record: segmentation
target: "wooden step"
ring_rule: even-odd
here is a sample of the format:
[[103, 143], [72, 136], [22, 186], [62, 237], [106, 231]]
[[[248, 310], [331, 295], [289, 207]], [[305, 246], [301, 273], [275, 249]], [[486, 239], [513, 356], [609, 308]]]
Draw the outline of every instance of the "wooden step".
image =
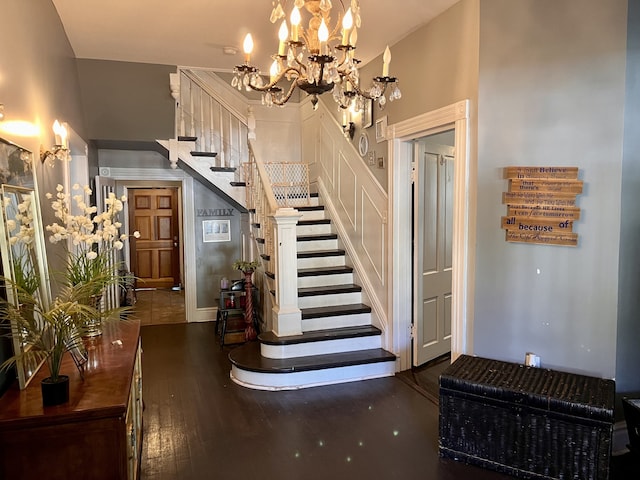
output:
[[297, 210], [303, 212], [318, 211], [322, 211], [325, 209], [323, 205], [313, 205], [311, 206], [302, 206], [296, 207]]
[[363, 326], [347, 327], [308, 332], [298, 335], [279, 337], [272, 332], [263, 332], [257, 337], [261, 343], [269, 345], [288, 345], [335, 340], [357, 338], [357, 337], [381, 335], [381, 331], [377, 327], [370, 325]]
[[195, 151], [191, 151], [190, 154], [195, 157], [208, 157], [213, 158], [217, 157], [217, 152], [211, 152]]
[[259, 354], [259, 342], [249, 342], [241, 347], [231, 350], [229, 357], [232, 364], [239, 366], [246, 370], [268, 373], [290, 373], [296, 371], [305, 371], [339, 367], [360, 364], [395, 361], [395, 355], [383, 349], [374, 349], [355, 352], [351, 352], [286, 359], [270, 359], [263, 357]]
[[307, 235], [302, 235], [296, 237], [297, 242], [313, 242], [325, 240], [335, 240], [339, 237], [334, 233], [328, 233], [330, 234]]
[[331, 275], [347, 274], [353, 272], [353, 268], [349, 266], [337, 266], [335, 267], [326, 267], [310, 268], [298, 269], [298, 277], [322, 276]]
[[178, 141], [193, 142], [197, 141], [197, 138], [199, 137], [193, 136], [178, 136]]
[[231, 184], [229, 185], [236, 187], [246, 187], [246, 182], [239, 182], [233, 181], [229, 183]]
[[212, 166], [211, 165], [210, 170], [214, 172], [231, 173], [235, 172], [237, 170], [233, 167], [224, 167]]
[[299, 226], [303, 226], [322, 225], [331, 224], [331, 220], [329, 219], [319, 219], [315, 220], [302, 220], [298, 221], [297, 225]]
[[298, 297], [309, 297], [327, 295], [335, 295], [360, 292], [362, 291], [362, 287], [355, 284], [345, 284], [343, 285], [334, 285], [313, 287], [299, 288], [298, 291]]
[[371, 306], [360, 303], [358, 304], [343, 305], [320, 307], [307, 308], [301, 309], [302, 315], [302, 320], [340, 316], [355, 315], [365, 313], [371, 313]]
[[332, 249], [330, 250], [322, 250], [299, 252], [297, 254], [297, 259], [310, 258], [328, 257], [335, 256], [345, 256], [345, 250], [339, 249]]

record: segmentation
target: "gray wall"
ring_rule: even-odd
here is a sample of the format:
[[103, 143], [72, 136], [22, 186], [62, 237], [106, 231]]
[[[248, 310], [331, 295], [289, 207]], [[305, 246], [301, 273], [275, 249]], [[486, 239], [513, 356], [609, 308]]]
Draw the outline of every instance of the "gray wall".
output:
[[[242, 257], [241, 224], [241, 212], [196, 180], [194, 186], [195, 226], [197, 293], [197, 308], [216, 307], [221, 280], [224, 276], [229, 280], [242, 278], [240, 272], [232, 269], [233, 262]], [[203, 242], [203, 221], [210, 220], [230, 220], [230, 234], [231, 240], [227, 242]]]
[[[74, 55], [53, 4], [49, 1], [3, 0], [0, 6], [0, 17], [2, 21], [2, 45], [0, 49], [0, 102], [5, 104], [5, 117], [7, 121], [20, 120], [34, 123], [40, 129], [40, 133], [30, 137], [18, 137], [2, 132], [1, 136], [36, 153], [37, 183], [42, 186], [44, 178], [54, 185], [62, 180], [61, 172], [55, 169], [44, 170], [37, 157], [40, 146], [50, 147], [54, 140], [51, 126], [55, 118], [69, 123], [81, 136], [85, 131], [79, 95], [79, 86]], [[10, 354], [5, 347], [0, 345], [0, 363]], [[4, 375], [0, 375], [0, 390], [7, 379]]]
[[[383, 111], [374, 103], [373, 118], [374, 126], [366, 130], [369, 140], [370, 150], [375, 150], [375, 158], [383, 157], [385, 168], [378, 168], [377, 164], [369, 167], [381, 186], [386, 190], [388, 179], [388, 142], [375, 143], [375, 121], [386, 115], [390, 125], [468, 98], [475, 102], [477, 92], [478, 74], [478, 10], [479, 0], [461, 0], [427, 25], [412, 33], [398, 43], [390, 46], [392, 57], [389, 74], [399, 78], [399, 86], [403, 96], [401, 100], [387, 103]], [[382, 51], [379, 56], [361, 68], [360, 79], [362, 88], [369, 88], [374, 77], [382, 74]], [[329, 110], [341, 121], [340, 115], [331, 96], [320, 97], [329, 105]], [[361, 131], [358, 124], [354, 139], [356, 146]]]
[[[481, 0], [480, 5], [480, 55], [479, 59], [477, 245], [474, 341], [477, 355], [522, 362], [528, 350], [540, 355], [544, 366], [592, 374], [612, 378], [616, 372], [616, 353], [619, 245], [625, 78], [625, 57], [627, 20], [625, 0], [562, 0]], [[578, 165], [585, 192], [577, 198], [583, 217], [573, 225], [580, 239], [577, 248], [506, 243], [499, 222], [506, 209], [500, 199], [508, 184], [502, 177], [502, 169], [509, 165]]]
[[617, 347], [616, 366], [617, 391], [621, 393], [632, 392], [640, 393], [640, 376], [638, 372], [640, 361], [640, 250], [638, 246], [640, 241], [640, 181], [640, 112], [640, 101], [640, 0], [631, 0], [628, 6], [626, 95], [625, 124], [625, 135], [623, 149], [622, 172], [622, 189], [621, 202], [619, 282]]
[[81, 93], [87, 125], [87, 138], [93, 140], [142, 141], [153, 141], [157, 139], [174, 138], [174, 99], [170, 96], [169, 75], [177, 70], [175, 66], [81, 59], [77, 59], [81, 89]]

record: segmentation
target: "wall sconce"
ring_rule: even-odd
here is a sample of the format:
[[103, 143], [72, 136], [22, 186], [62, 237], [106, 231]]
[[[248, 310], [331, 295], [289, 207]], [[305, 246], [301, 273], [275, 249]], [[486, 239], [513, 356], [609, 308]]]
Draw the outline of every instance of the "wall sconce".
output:
[[4, 104], [0, 103], [0, 122], [4, 120], [4, 115], [5, 117], [4, 110]]
[[353, 140], [355, 132], [355, 123], [351, 121], [346, 125], [342, 125], [344, 135], [350, 139], [351, 140]]
[[68, 148], [67, 131], [65, 124], [61, 123], [57, 120], [54, 121], [53, 128], [55, 139], [55, 144], [50, 150], [44, 151], [44, 149], [41, 145], [40, 156], [42, 163], [46, 162], [48, 166], [53, 167], [55, 163], [55, 159], [66, 161], [70, 161], [70, 152]]

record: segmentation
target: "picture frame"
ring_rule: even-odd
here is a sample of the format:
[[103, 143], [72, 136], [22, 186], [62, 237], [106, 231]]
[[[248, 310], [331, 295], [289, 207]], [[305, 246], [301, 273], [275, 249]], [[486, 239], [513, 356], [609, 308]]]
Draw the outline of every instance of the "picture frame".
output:
[[203, 220], [202, 224], [203, 232], [203, 243], [216, 242], [226, 242], [231, 241], [230, 230], [230, 220]]
[[387, 120], [387, 115], [376, 120], [375, 124], [376, 142], [378, 143], [382, 142], [386, 140]]
[[373, 124], [373, 115], [372, 117], [373, 109], [373, 99], [364, 99], [363, 108], [361, 119], [361, 128], [365, 129], [371, 127]]

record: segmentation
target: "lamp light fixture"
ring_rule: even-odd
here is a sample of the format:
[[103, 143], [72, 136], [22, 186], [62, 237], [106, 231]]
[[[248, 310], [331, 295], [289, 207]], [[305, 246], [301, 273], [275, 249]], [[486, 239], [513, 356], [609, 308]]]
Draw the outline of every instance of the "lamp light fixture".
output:
[[[354, 57], [358, 29], [361, 25], [359, 0], [352, 0], [346, 12], [337, 14], [337, 23], [330, 28], [332, 4], [330, 0], [295, 0], [288, 24], [282, 5], [283, 0], [278, 0], [269, 20], [274, 24], [282, 19], [278, 34], [279, 46], [270, 73], [269, 82], [265, 84], [259, 70], [250, 64], [250, 57], [253, 46], [252, 34], [247, 34], [244, 45], [245, 63], [235, 67], [231, 85], [239, 89], [254, 90], [263, 92], [262, 101], [266, 106], [284, 105], [291, 97], [297, 87], [312, 97], [312, 105], [316, 108], [319, 95], [333, 90], [333, 97], [341, 109], [363, 110], [365, 99], [376, 100], [382, 108], [387, 103], [386, 90], [391, 89], [388, 97], [390, 101], [402, 98], [397, 78], [389, 75], [391, 56], [388, 46], [384, 51], [382, 76], [374, 76], [372, 86], [367, 89], [361, 88], [358, 68], [359, 60]], [[311, 15], [307, 28], [303, 27], [301, 11], [303, 7]], [[292, 83], [286, 89], [279, 85], [285, 79]], [[339, 0], [344, 12], [345, 8], [343, 0]]]
[[5, 117], [4, 110], [4, 104], [0, 103], [0, 122], [4, 120], [4, 115]]
[[55, 145], [49, 150], [45, 151], [41, 145], [40, 156], [42, 163], [47, 163], [47, 165], [53, 167], [56, 159], [67, 161], [71, 160], [70, 153], [68, 146], [68, 133], [65, 124], [55, 120], [53, 125], [53, 129], [55, 138]]

